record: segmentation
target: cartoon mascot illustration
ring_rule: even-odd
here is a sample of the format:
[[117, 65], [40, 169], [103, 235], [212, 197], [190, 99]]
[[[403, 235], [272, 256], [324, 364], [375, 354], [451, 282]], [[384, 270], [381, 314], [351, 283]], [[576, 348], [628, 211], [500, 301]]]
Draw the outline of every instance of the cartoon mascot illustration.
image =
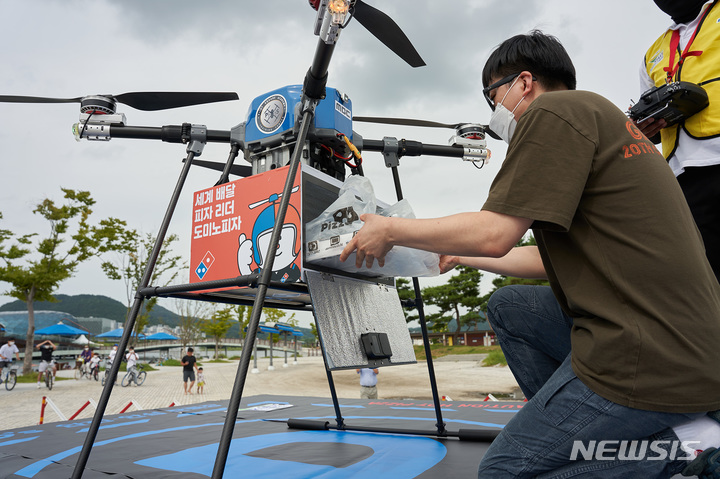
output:
[[[252, 238], [247, 238], [243, 232], [238, 239], [238, 269], [241, 275], [246, 275], [262, 271], [265, 259], [263, 255], [267, 254], [272, 234], [272, 230], [276, 221], [281, 194], [272, 194], [270, 197], [249, 205], [250, 210], [267, 204], [266, 208], [257, 216], [252, 229]], [[299, 254], [299, 238], [300, 216], [297, 210], [293, 205], [289, 203], [272, 267], [272, 281], [294, 282], [300, 279], [300, 271], [295, 261]], [[290, 193], [296, 193], [300, 188], [296, 186]]]

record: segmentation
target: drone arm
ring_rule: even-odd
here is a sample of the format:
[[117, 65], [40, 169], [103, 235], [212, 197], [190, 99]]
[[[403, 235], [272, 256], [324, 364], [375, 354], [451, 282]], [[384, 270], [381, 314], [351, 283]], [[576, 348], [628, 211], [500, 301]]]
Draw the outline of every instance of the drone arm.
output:
[[[108, 137], [113, 138], [149, 139], [160, 140], [165, 142], [186, 144], [190, 139], [190, 129], [191, 125], [186, 123], [182, 125], [170, 125], [159, 127], [126, 126], [118, 125], [111, 125], [108, 133]], [[207, 130], [207, 142], [231, 143], [231, 132], [222, 130]]]
[[[461, 146], [453, 146], [426, 144], [416, 141], [402, 139], [397, 142], [397, 152], [398, 157], [407, 156], [420, 156], [424, 155], [433, 156], [440, 156], [458, 158], [463, 158], [466, 154], [465, 149]], [[384, 140], [380, 140], [362, 139], [362, 149], [365, 151], [373, 151], [387, 153], [388, 143]]]

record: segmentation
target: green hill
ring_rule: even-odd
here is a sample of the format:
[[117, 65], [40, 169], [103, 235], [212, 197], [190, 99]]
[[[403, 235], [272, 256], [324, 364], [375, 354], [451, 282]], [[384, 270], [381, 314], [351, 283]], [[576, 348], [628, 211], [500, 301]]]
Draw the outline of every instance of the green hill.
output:
[[[124, 323], [127, 313], [127, 308], [123, 303], [108, 297], [100, 295], [64, 295], [60, 294], [55, 296], [58, 302], [47, 302], [39, 301], [34, 303], [35, 311], [56, 311], [68, 313], [76, 317], [94, 317], [111, 319]], [[164, 324], [174, 327], [179, 325], [179, 319], [178, 315], [161, 306], [157, 305], [150, 312], [149, 325]], [[26, 311], [27, 307], [24, 302], [17, 300], [0, 306], [0, 311]]]
[[[57, 302], [34, 302], [35, 311], [52, 311], [68, 313], [75, 317], [93, 317], [113, 319], [121, 323], [125, 323], [127, 311], [126, 306], [120, 302], [106, 296], [85, 294], [77, 295], [65, 295], [59, 294], [55, 296]], [[180, 326], [180, 319], [177, 314], [157, 304], [150, 313], [149, 325], [164, 324], [173, 327]], [[27, 311], [26, 303], [17, 300], [0, 306], [0, 312]], [[225, 337], [232, 338], [241, 338], [239, 324], [234, 324]], [[295, 328], [303, 332], [302, 341], [314, 341], [310, 328], [297, 327]]]

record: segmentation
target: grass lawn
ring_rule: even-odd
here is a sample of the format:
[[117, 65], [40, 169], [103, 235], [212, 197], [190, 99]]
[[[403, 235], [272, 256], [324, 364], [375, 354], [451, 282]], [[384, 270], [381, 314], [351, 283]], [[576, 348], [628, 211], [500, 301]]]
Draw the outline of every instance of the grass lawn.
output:
[[[464, 346], [460, 345], [456, 346], [447, 346], [439, 344], [431, 344], [431, 353], [433, 358], [437, 358], [449, 355], [472, 354], [489, 354], [494, 351], [501, 351], [500, 346]], [[426, 360], [424, 346], [418, 346], [414, 346], [416, 358], [419, 360]]]

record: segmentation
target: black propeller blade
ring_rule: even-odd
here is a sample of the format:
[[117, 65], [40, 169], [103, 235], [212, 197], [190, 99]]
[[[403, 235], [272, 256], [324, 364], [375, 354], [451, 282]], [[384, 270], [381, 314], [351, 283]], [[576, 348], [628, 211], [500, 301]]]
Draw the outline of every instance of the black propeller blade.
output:
[[[155, 111], [167, 109], [240, 99], [235, 92], [132, 92], [118, 95], [96, 95], [100, 97], [104, 97], [129, 106], [136, 109], [146, 111]], [[69, 98], [56, 98], [8, 95], [0, 95], [0, 102], [21, 103], [81, 103], [85, 97]]]
[[[192, 166], [198, 166], [218, 171], [224, 171], [225, 165], [224, 163], [193, 159]], [[247, 177], [252, 176], [252, 167], [250, 166], [233, 164], [229, 172], [234, 175], [242, 177]]]
[[82, 97], [62, 99], [63, 98], [52, 98], [42, 97], [24, 96], [0, 95], [0, 102], [13, 103], [74, 103], [72, 102], [81, 103]]
[[233, 92], [136, 92], [118, 95], [114, 97], [117, 101], [139, 110], [148, 111], [153, 111], [204, 104], [234, 100], [240, 99], [237, 94]]
[[[367, 122], [385, 124], [420, 127], [426, 127], [447, 128], [457, 130], [466, 125], [477, 125], [470, 123], [463, 123], [449, 124], [425, 120], [381, 117], [353, 116], [353, 121]], [[480, 125], [488, 135], [497, 140], [501, 140], [502, 139], [485, 125]]]
[[357, 0], [354, 5], [352, 15], [373, 35], [412, 67], [420, 67], [426, 65], [410, 41], [400, 28], [389, 16], [377, 9], [365, 3], [361, 0]]

